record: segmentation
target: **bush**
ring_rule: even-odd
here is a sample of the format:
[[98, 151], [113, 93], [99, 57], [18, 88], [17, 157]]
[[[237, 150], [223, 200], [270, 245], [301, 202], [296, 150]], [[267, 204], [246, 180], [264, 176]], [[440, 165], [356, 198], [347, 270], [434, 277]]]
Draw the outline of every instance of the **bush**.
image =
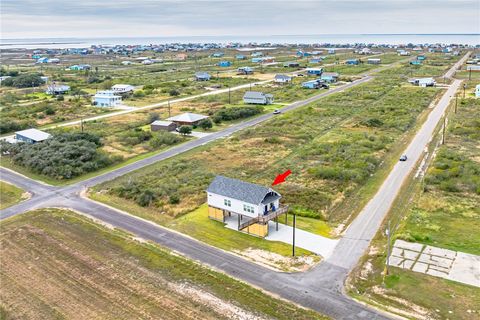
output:
[[187, 125], [184, 125], [179, 128], [179, 132], [183, 135], [187, 135], [191, 133], [192, 131], [192, 127]]
[[156, 112], [150, 112], [148, 117], [149, 121], [149, 123], [151, 123], [155, 121], [160, 119], [160, 115]]
[[86, 133], [64, 133], [55, 135], [51, 138], [39, 143], [31, 144], [17, 143], [19, 144], [7, 144], [2, 145], [2, 149], [9, 152], [13, 162], [30, 170], [35, 173], [42, 174], [57, 179], [70, 179], [85, 173], [97, 170], [111, 164], [121, 159], [110, 157], [96, 149], [101, 145], [99, 136]]
[[173, 89], [169, 91], [169, 95], [172, 96], [178, 96], [180, 95], [180, 91], [176, 89]]
[[264, 108], [263, 106], [245, 106], [241, 107], [237, 107], [223, 108], [214, 113], [213, 120], [217, 124], [223, 121], [230, 121], [250, 117], [259, 114], [263, 112]]
[[176, 204], [180, 203], [180, 199], [178, 195], [174, 194], [172, 195], [170, 195], [169, 199], [169, 203], [172, 204]]
[[153, 133], [153, 137], [150, 141], [150, 146], [155, 149], [163, 146], [167, 146], [175, 144], [179, 142], [180, 142], [181, 138], [177, 135], [169, 132], [160, 131], [154, 134]]
[[204, 130], [210, 129], [214, 126], [213, 125], [212, 121], [208, 118], [206, 119], [204, 119], [199, 122], [198, 126]]
[[6, 80], [2, 81], [2, 85], [7, 86], [13, 86], [19, 88], [36, 87], [44, 84], [44, 82], [41, 78], [40, 74], [23, 74], [18, 76], [5, 79]]

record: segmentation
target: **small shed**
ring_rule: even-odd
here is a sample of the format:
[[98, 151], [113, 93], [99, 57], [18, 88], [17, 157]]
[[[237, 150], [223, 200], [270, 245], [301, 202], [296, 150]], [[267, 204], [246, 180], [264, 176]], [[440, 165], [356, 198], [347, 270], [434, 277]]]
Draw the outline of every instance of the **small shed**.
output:
[[238, 54], [234, 57], [238, 60], [242, 60], [246, 59], [246, 56], [241, 54]]
[[174, 122], [170, 121], [157, 120], [151, 123], [151, 131], [166, 131], [168, 132], [173, 131], [175, 130], [177, 126]]
[[198, 125], [198, 124], [201, 120], [209, 118], [209, 117], [204, 115], [192, 113], [184, 113], [179, 115], [171, 117], [166, 119], [168, 121], [173, 122], [178, 126], [187, 125], [194, 126]]
[[36, 129], [32, 128], [30, 129], [23, 130], [21, 131], [15, 132], [15, 140], [18, 142], [22, 142], [31, 144], [44, 141], [45, 140], [51, 137], [51, 135], [50, 134], [43, 131]]
[[251, 104], [264, 104], [262, 105], [272, 104], [274, 100], [274, 98], [272, 94], [267, 94], [262, 92], [254, 91], [248, 91], [244, 93], [243, 99], [244, 103]]
[[360, 63], [359, 59], [349, 59], [344, 62], [348, 65], [358, 65]]
[[475, 88], [475, 96], [476, 98], [480, 98], [480, 84], [477, 84]]
[[67, 93], [70, 89], [70, 86], [66, 85], [60, 85], [52, 84], [50, 87], [49, 85], [45, 93], [53, 95], [59, 95]]
[[289, 61], [291, 62], [286, 62], [282, 65], [285, 67], [299, 67], [300, 65], [299, 63], [294, 61]]
[[133, 93], [134, 89], [134, 86], [126, 84], [116, 84], [111, 87], [111, 90], [117, 94], [126, 95]]
[[237, 71], [240, 75], [241, 74], [245, 75], [252, 74], [254, 73], [254, 69], [251, 67], [241, 67], [237, 69]]
[[372, 64], [377, 65], [381, 63], [381, 59], [379, 58], [371, 58], [367, 59], [367, 64]]

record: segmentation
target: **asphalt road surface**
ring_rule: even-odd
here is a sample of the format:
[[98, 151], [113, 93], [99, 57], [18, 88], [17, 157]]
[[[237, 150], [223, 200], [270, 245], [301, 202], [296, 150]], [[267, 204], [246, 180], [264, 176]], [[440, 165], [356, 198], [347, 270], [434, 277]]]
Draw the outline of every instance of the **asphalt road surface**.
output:
[[[181, 153], [217, 139], [225, 137], [235, 132], [260, 123], [274, 116], [269, 114], [241, 123], [206, 137], [194, 140], [151, 157], [79, 183], [60, 188], [45, 185], [2, 168], [0, 170], [1, 178], [18, 186], [32, 193], [32, 199], [0, 211], [0, 218], [4, 219], [29, 210], [42, 207], [60, 207], [69, 208], [167, 247], [187, 257], [194, 259], [237, 278], [306, 307], [314, 309], [335, 319], [389, 319], [391, 316], [358, 303], [344, 295], [343, 290], [345, 278], [365, 252], [371, 240], [378, 230], [392, 203], [399, 192], [402, 184], [421, 157], [432, 136], [435, 128], [441, 119], [452, 97], [460, 84], [460, 80], [455, 80], [432, 111], [426, 121], [421, 127], [404, 153], [408, 155], [408, 161], [396, 164], [376, 194], [348, 228], [330, 258], [311, 270], [303, 273], [286, 273], [276, 272], [231, 254], [145, 220], [81, 197], [80, 193], [85, 187], [89, 187]], [[295, 109], [328, 95], [372, 79], [368, 76], [355, 82], [320, 94], [303, 101], [286, 106], [283, 111]], [[456, 69], [468, 58], [467, 54], [451, 70]]]

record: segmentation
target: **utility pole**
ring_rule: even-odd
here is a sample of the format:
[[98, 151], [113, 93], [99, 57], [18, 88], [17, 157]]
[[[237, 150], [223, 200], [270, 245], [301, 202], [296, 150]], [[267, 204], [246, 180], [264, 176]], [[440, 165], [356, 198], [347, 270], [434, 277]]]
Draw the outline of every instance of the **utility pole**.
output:
[[470, 67], [469, 72], [469, 80], [471, 80], [471, 73], [472, 69]]
[[446, 125], [446, 115], [444, 115], [443, 120], [444, 120], [443, 122], [443, 126], [442, 141], [442, 145], [446, 144], [445, 143], [445, 139]]
[[388, 224], [385, 234], [386, 232], [387, 238], [387, 253], [386, 264], [385, 275], [388, 275], [389, 269], [389, 265], [390, 247], [390, 240], [391, 234], [390, 225], [390, 221], [389, 219]]
[[228, 88], [228, 92], [229, 100], [229, 104], [231, 104], [231, 89], [229, 85]]
[[293, 233], [292, 250], [292, 255], [294, 258], [295, 254], [295, 237], [296, 221], [296, 215], [294, 212], [293, 217]]
[[171, 111], [170, 98], [168, 101], [168, 109], [169, 117], [171, 117]]
[[458, 93], [456, 93], [455, 96], [455, 107], [454, 111], [456, 115], [457, 112], [458, 98]]
[[82, 117], [81, 119], [81, 131], [83, 134], [84, 130], [84, 122]]
[[466, 82], [463, 86], [463, 98], [465, 98], [465, 93], [467, 85]]

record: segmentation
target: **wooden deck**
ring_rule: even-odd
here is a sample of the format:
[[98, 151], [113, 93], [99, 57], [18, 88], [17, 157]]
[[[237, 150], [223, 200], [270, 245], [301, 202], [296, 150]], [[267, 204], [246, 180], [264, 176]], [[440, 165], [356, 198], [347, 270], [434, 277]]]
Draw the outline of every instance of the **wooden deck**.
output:
[[270, 211], [268, 214], [253, 218], [247, 221], [240, 224], [237, 230], [241, 230], [247, 227], [256, 223], [263, 224], [267, 224], [269, 221], [274, 219], [281, 215], [282, 215], [288, 212], [288, 206], [281, 206], [275, 211]]

